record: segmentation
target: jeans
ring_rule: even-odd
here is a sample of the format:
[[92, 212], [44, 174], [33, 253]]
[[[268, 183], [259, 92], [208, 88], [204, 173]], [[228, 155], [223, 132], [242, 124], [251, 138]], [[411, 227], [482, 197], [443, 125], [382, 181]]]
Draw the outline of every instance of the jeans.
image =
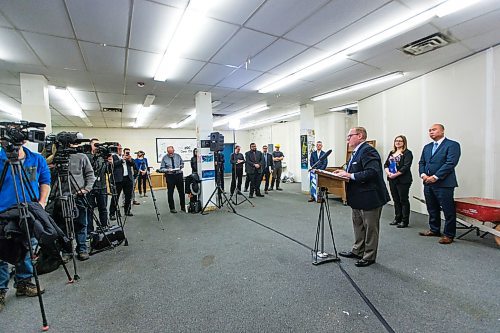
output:
[[281, 177], [282, 173], [282, 167], [275, 167], [273, 170], [271, 184], [271, 189], [274, 188], [274, 185], [276, 181], [276, 188], [279, 188], [280, 184]]
[[[27, 253], [24, 260], [19, 263], [15, 266], [15, 283], [22, 281], [30, 282], [33, 275], [33, 267], [31, 261], [29, 251]], [[10, 278], [10, 273], [8, 267], [8, 263], [4, 262], [5, 261], [0, 261], [0, 290], [8, 290], [8, 285]]]
[[140, 195], [142, 194], [146, 194], [146, 184], [148, 177], [148, 175], [146, 174], [139, 174], [138, 177], [138, 190]]

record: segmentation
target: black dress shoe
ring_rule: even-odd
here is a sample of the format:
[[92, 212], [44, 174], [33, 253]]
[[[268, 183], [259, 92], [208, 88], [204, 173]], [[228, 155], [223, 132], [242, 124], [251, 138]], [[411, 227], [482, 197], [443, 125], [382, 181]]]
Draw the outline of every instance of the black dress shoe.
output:
[[399, 222], [395, 220], [388, 225], [397, 225], [401, 223]]
[[365, 267], [370, 265], [376, 262], [372, 260], [359, 259], [361, 260], [358, 260], [355, 264], [355, 266], [360, 267]]
[[397, 225], [397, 228], [407, 228], [408, 226], [408, 224], [405, 224], [401, 223]]
[[112, 221], [115, 221], [116, 219], [117, 218], [113, 215], [110, 215], [109, 219]]
[[124, 215], [128, 216], [135, 216], [130, 212], [129, 212]]
[[174, 209], [172, 209], [171, 208], [170, 213], [176, 213], [178, 212]]
[[338, 253], [339, 255], [343, 257], [350, 258], [361, 259], [362, 257], [353, 253], [350, 251], [342, 251]]
[[247, 197], [251, 198], [254, 198], [254, 195], [251, 194]]
[[264, 197], [264, 195], [263, 195], [259, 193], [260, 194], [256, 194], [257, 197]]

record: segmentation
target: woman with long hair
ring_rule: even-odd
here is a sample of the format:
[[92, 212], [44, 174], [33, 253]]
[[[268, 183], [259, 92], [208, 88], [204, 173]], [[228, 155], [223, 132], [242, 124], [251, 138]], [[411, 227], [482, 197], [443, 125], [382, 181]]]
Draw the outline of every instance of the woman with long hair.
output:
[[409, 224], [410, 209], [409, 194], [409, 190], [412, 182], [411, 167], [413, 156], [411, 151], [407, 147], [407, 138], [403, 135], [398, 135], [394, 140], [394, 145], [384, 165], [385, 170], [389, 184], [391, 194], [394, 204], [395, 216], [394, 221], [389, 225], [397, 225], [398, 228], [406, 228]]

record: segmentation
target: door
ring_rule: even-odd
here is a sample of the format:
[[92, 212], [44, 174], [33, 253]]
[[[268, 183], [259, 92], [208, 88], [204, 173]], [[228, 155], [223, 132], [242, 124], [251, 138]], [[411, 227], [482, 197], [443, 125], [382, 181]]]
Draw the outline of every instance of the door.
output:
[[224, 144], [224, 149], [222, 153], [223, 153], [225, 159], [224, 168], [224, 173], [230, 173], [232, 172], [231, 168], [230, 157], [231, 155], [234, 151], [234, 143], [227, 143], [229, 144]]

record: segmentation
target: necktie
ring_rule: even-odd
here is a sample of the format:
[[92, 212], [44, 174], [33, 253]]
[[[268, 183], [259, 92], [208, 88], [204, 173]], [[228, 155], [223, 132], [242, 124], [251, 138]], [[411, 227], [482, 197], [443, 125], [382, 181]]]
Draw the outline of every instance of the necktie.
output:
[[174, 158], [173, 156], [170, 157], [172, 165], [172, 169], [176, 168], [175, 167]]
[[348, 163], [347, 170], [345, 171], [349, 171], [350, 167], [356, 153], [356, 151], [353, 151], [351, 155], [351, 157]]
[[267, 166], [267, 154], [264, 155], [265, 163], [266, 168]]
[[432, 153], [431, 153], [433, 156], [438, 147], [438, 142], [434, 142], [433, 148], [432, 149]]

